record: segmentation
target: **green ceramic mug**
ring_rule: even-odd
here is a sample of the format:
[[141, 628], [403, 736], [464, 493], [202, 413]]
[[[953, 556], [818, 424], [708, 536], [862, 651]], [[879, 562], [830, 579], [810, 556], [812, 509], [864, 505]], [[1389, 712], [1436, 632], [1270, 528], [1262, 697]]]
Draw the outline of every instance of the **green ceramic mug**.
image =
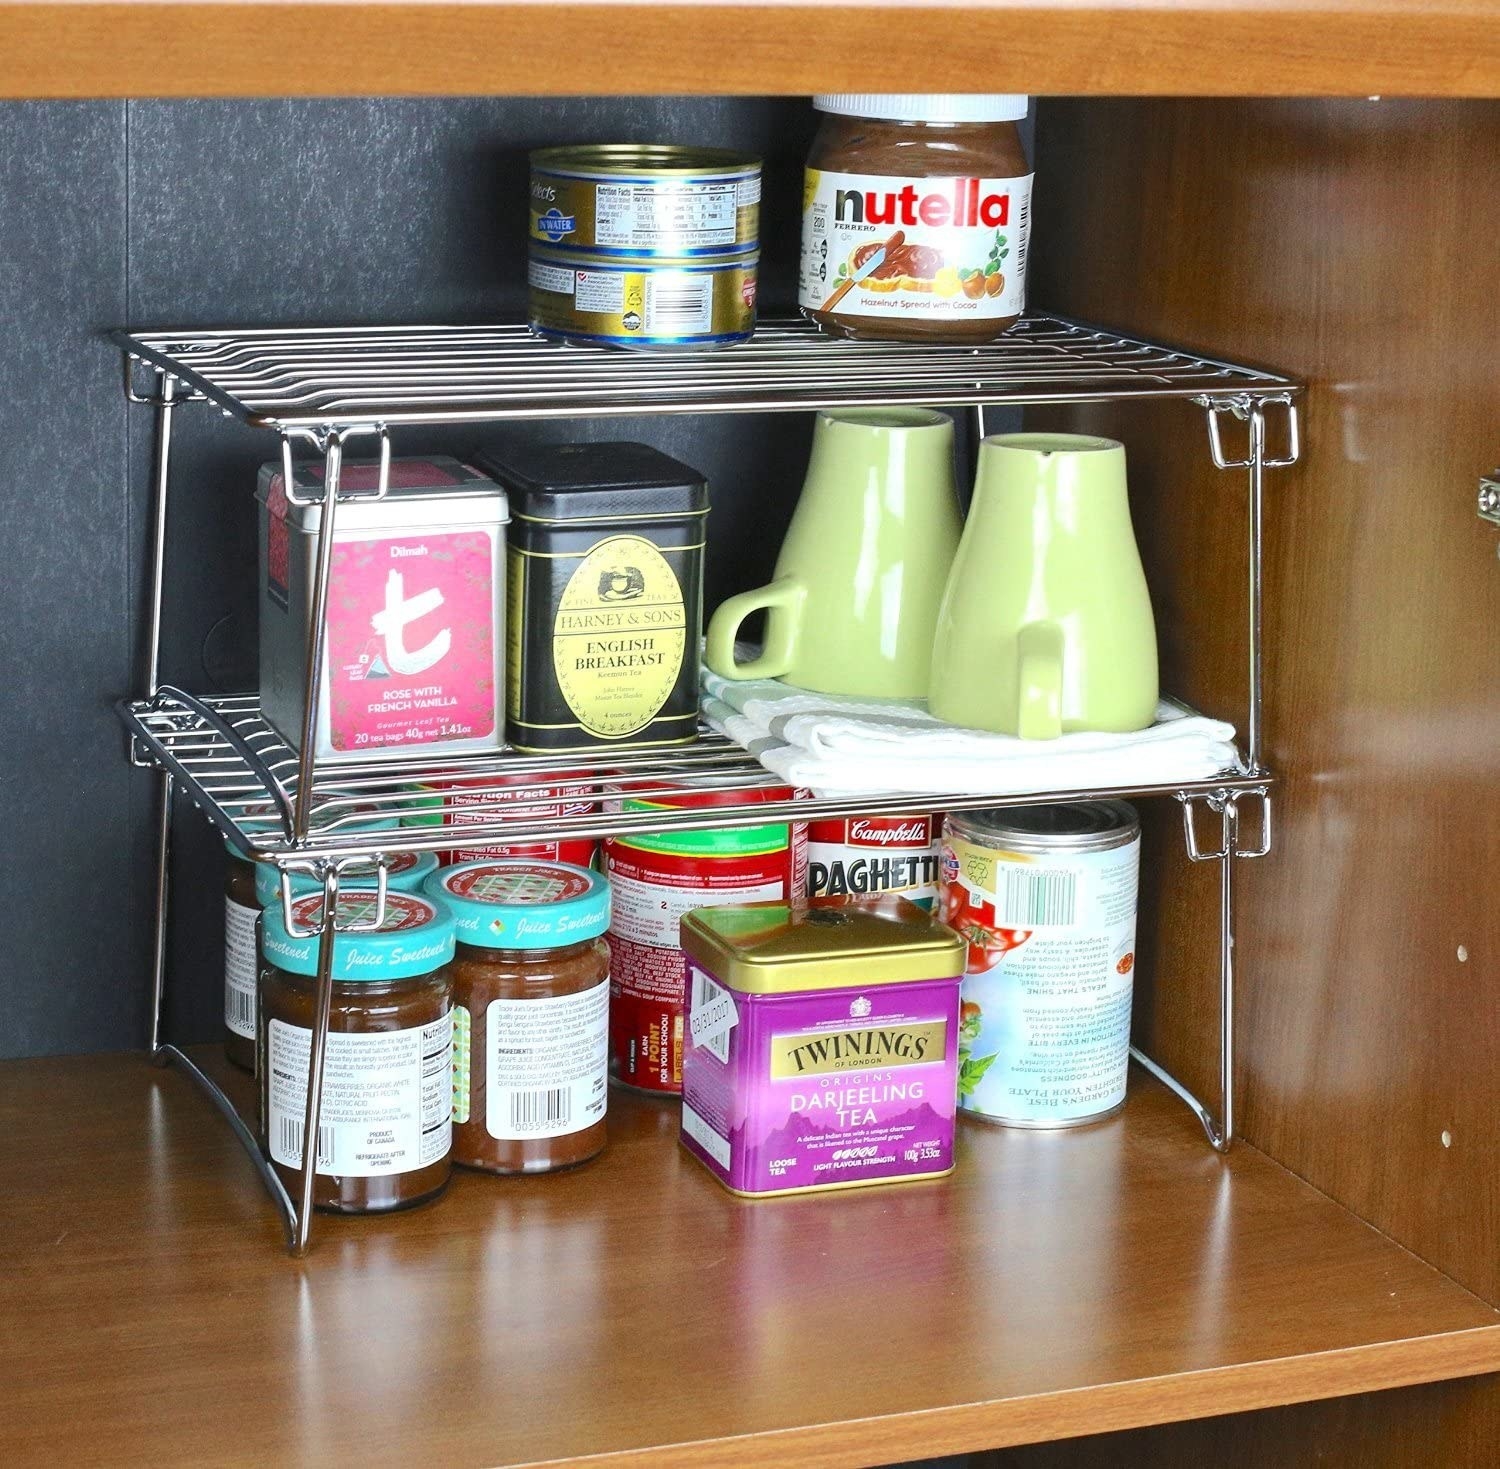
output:
[[1014, 434], [988, 437], [980, 445], [974, 496], [938, 618], [929, 695], [931, 712], [953, 724], [1040, 740], [1079, 730], [1128, 732], [1153, 723], [1158, 700], [1157, 642], [1151, 605], [1129, 512], [1124, 446], [1113, 440], [1078, 435]]
[[[948, 416], [927, 408], [830, 411], [818, 413], [807, 476], [769, 585], [729, 598], [712, 614], [704, 658], [711, 670], [732, 679], [781, 678], [814, 691], [868, 697], [921, 697], [927, 693], [934, 629], [939, 605], [961, 531], [952, 467], [954, 425]], [[734, 646], [742, 621], [759, 609], [768, 613], [761, 656], [742, 664], [735, 663]]]

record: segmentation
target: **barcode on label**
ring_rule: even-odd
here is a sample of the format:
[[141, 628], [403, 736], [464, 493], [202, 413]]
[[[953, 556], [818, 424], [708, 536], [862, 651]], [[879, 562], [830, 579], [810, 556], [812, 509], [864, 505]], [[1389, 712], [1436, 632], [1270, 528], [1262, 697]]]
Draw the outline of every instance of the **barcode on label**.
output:
[[[689, 1014], [700, 1013], [727, 992], [700, 970], [692, 969], [692, 990], [689, 1009]], [[703, 1034], [700, 1028], [693, 1028], [689, 1022], [694, 1041], [727, 1065], [729, 1052], [730, 1034], [728, 1027]]]
[[518, 1133], [554, 1128], [567, 1124], [571, 1119], [571, 1090], [565, 1087], [512, 1092], [510, 1099], [510, 1126]]
[[648, 335], [671, 335], [710, 332], [712, 323], [712, 276], [705, 274], [671, 274], [657, 273], [649, 278], [647, 297], [646, 324]]
[[[305, 1123], [301, 1120], [283, 1116], [279, 1120], [280, 1153], [291, 1161], [288, 1166], [300, 1167], [302, 1160], [303, 1137]], [[318, 1146], [317, 1167], [321, 1169], [331, 1169], [333, 1165], [333, 1126], [321, 1124], [318, 1129]]]
[[226, 1005], [226, 1023], [230, 1029], [241, 1035], [253, 1036], [255, 1032], [256, 1010], [254, 996], [235, 989], [226, 989], [225, 997]]
[[997, 920], [1001, 927], [1030, 928], [1071, 925], [1076, 922], [1077, 874], [1071, 871], [1039, 871], [1003, 865], [999, 873], [999, 891], [997, 895]]

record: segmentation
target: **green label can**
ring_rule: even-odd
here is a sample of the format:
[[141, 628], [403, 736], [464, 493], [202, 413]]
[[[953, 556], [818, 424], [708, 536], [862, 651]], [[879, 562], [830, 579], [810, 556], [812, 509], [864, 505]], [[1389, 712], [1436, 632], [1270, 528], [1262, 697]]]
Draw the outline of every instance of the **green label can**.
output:
[[755, 254], [758, 248], [761, 165], [758, 158], [717, 149], [664, 145], [613, 144], [548, 148], [531, 153], [529, 236], [532, 244], [609, 258], [674, 259]]
[[754, 332], [758, 261], [755, 255], [667, 261], [623, 261], [543, 250], [533, 245], [529, 265], [529, 322], [537, 334], [575, 341], [647, 347], [725, 344], [749, 339]]

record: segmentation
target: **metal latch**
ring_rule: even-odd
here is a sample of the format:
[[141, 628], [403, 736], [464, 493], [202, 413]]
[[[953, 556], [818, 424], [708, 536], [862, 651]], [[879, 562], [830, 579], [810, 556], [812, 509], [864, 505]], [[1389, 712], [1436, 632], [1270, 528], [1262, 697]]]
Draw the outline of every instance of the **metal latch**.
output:
[[1500, 470], [1496, 470], [1492, 475], [1481, 478], [1477, 498], [1477, 512], [1480, 517], [1500, 526]]

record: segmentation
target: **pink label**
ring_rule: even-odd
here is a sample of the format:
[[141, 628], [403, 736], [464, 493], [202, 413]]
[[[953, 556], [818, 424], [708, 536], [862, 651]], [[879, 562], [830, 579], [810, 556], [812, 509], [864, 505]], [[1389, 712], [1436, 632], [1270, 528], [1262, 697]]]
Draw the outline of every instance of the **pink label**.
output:
[[491, 532], [478, 530], [336, 543], [333, 549], [329, 623], [330, 738], [335, 751], [354, 751], [477, 739], [492, 735], [496, 729], [494, 544]]

